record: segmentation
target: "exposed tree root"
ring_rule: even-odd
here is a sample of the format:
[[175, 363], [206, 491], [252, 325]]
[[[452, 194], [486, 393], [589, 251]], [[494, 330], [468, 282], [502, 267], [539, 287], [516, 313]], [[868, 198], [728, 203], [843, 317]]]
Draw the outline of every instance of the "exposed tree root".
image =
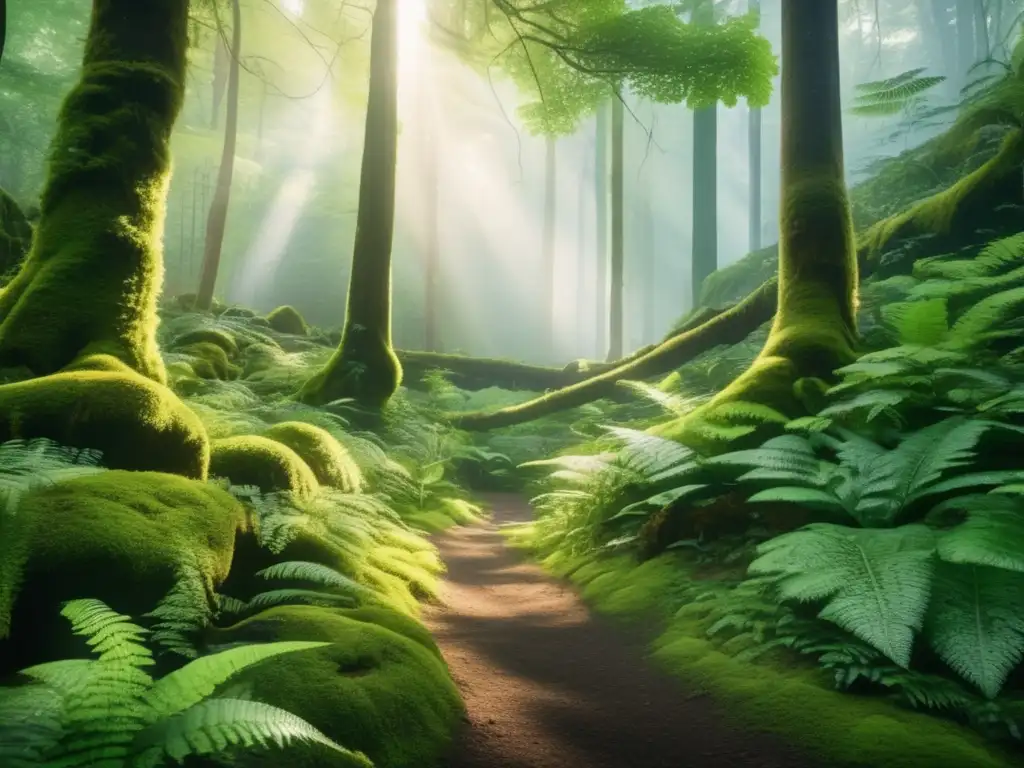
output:
[[641, 380], [668, 373], [702, 353], [716, 346], [738, 343], [774, 315], [777, 301], [777, 285], [774, 279], [767, 282], [740, 303], [692, 329], [674, 336], [638, 357], [630, 358], [600, 374], [518, 405], [492, 412], [449, 413], [448, 418], [457, 428], [480, 431], [515, 425], [615, 394], [617, 382], [625, 380]]

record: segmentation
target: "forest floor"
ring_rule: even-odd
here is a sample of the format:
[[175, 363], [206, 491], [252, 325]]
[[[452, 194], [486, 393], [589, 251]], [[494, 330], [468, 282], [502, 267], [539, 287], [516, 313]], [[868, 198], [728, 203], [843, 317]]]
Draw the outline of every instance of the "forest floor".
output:
[[704, 693], [688, 692], [645, 658], [644, 639], [590, 612], [577, 593], [507, 546], [499, 530], [500, 524], [532, 519], [527, 501], [517, 495], [493, 494], [481, 499], [494, 512], [490, 521], [476, 526], [452, 528], [436, 540], [449, 571], [443, 585], [443, 605], [429, 609], [425, 619], [440, 646], [466, 702], [467, 718], [446, 768], [810, 768], [822, 764], [770, 736], [735, 725]]

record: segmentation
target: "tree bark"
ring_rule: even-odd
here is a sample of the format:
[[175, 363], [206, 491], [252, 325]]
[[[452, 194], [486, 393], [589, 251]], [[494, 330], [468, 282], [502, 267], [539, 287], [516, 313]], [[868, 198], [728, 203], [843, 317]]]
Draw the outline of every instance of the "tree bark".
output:
[[596, 241], [595, 290], [595, 357], [601, 357], [606, 351], [609, 324], [607, 298], [608, 288], [608, 222], [609, 204], [608, 181], [609, 164], [608, 159], [608, 104], [599, 106], [596, 117], [595, 164]]
[[219, 118], [230, 74], [232, 56], [229, 50], [222, 29], [216, 29], [214, 53], [210, 129], [215, 131], [219, 126]]
[[[748, 154], [749, 208], [748, 252], [754, 252], [761, 249], [762, 209], [762, 110], [758, 107], [750, 107], [748, 121]], [[760, 15], [760, 0], [748, 0], [749, 12]]]
[[434, 104], [424, 104], [431, 92], [427, 86], [426, 68], [421, 64], [419, 77], [421, 81], [417, 101], [422, 122], [420, 148], [423, 167], [423, 212], [425, 228], [424, 259], [425, 284], [424, 291], [424, 342], [426, 351], [441, 352], [442, 348], [440, 315], [442, 306], [440, 300], [441, 278], [439, 216], [440, 174], [439, 153], [439, 135], [435, 121]]
[[[698, 306], [702, 286], [707, 277], [717, 269], [718, 262], [717, 211], [717, 105], [693, 111], [693, 189], [691, 261], [691, 307]], [[709, 26], [714, 25], [714, 6], [712, 0], [703, 0], [693, 13], [693, 23]]]
[[555, 288], [556, 250], [555, 246], [557, 203], [557, 146], [555, 137], [547, 136], [545, 140], [545, 183], [544, 216], [542, 238], [542, 283], [541, 298], [543, 305], [544, 331], [546, 336], [547, 356], [553, 360], [557, 352], [555, 300]]
[[609, 326], [610, 339], [606, 360], [611, 361], [618, 360], [623, 354], [624, 312], [624, 105], [620, 94], [616, 94], [612, 101], [612, 147], [611, 170], [611, 238]]
[[19, 273], [0, 295], [0, 367], [27, 367], [36, 377], [54, 373], [84, 355], [100, 352], [111, 354], [145, 376], [161, 382], [166, 378], [156, 342], [156, 304], [163, 273], [162, 241], [165, 203], [170, 174], [170, 136], [185, 93], [188, 0], [94, 0], [80, 77], [64, 101], [51, 149], [49, 172], [40, 205], [40, 217], [31, 251]]
[[391, 261], [394, 229], [398, 119], [398, 0], [378, 0], [371, 28], [369, 95], [366, 116], [356, 231], [345, 322], [339, 347], [325, 368], [305, 383], [298, 394], [299, 399], [312, 404], [321, 404], [350, 397], [365, 408], [378, 409], [388, 401], [401, 383], [402, 369], [392, 347], [391, 322]]
[[232, 187], [237, 140], [239, 105], [241, 40], [241, 12], [239, 0], [231, 0], [232, 14], [232, 36], [227, 93], [227, 109], [223, 147], [216, 186], [208, 214], [202, 269], [195, 305], [198, 310], [208, 311], [212, 305], [221, 258]]

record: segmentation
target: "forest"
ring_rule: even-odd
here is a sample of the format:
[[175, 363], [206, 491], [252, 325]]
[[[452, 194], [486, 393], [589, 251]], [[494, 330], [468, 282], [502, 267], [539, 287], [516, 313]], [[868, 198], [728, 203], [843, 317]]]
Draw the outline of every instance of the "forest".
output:
[[1024, 2], [1010, 0], [0, 0], [0, 768], [310, 767], [341, 768], [1007, 768], [1024, 764]]

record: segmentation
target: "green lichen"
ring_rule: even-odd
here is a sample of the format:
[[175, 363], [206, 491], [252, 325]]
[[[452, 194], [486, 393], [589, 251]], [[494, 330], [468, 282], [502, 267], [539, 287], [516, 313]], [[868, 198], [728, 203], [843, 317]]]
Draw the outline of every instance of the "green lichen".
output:
[[209, 470], [211, 475], [229, 479], [233, 485], [258, 487], [262, 492], [291, 491], [305, 497], [311, 496], [320, 486], [312, 470], [294, 450], [274, 440], [259, 436], [237, 436], [214, 440], [211, 445]]
[[312, 470], [320, 484], [352, 493], [361, 492], [364, 482], [361, 470], [346, 448], [326, 430], [311, 424], [300, 422], [282, 422], [272, 426], [265, 432], [265, 436], [294, 450]]
[[21, 270], [0, 295], [0, 366], [26, 365], [36, 376], [54, 373], [85, 354], [104, 353], [118, 358], [146, 377], [162, 383], [166, 374], [156, 344], [157, 296], [162, 278], [162, 238], [170, 165], [170, 135], [183, 100], [186, 69], [188, 0], [155, 0], [144, 4], [126, 0], [95, 0], [80, 79], [65, 99], [51, 150], [49, 174], [41, 199], [41, 215], [32, 248]]
[[[5, 671], [45, 659], [61, 658], [69, 640], [66, 631], [57, 631], [61, 601], [88, 597], [100, 599], [121, 613], [138, 617], [151, 609], [173, 587], [183, 563], [197, 570], [209, 594], [225, 580], [231, 567], [236, 536], [246, 525], [245, 510], [230, 494], [210, 484], [161, 473], [108, 471], [73, 479], [28, 493], [20, 503], [16, 517], [24, 523], [16, 528], [21, 540], [16, 547], [7, 546], [21, 554], [14, 585], [0, 585], [0, 593], [17, 594], [12, 615], [10, 645], [0, 651]], [[4, 628], [8, 605], [0, 605], [0, 629]]]
[[309, 327], [300, 313], [293, 306], [285, 305], [273, 309], [265, 318], [270, 328], [280, 333], [305, 336], [309, 334]]
[[102, 452], [104, 465], [117, 469], [162, 471], [199, 479], [206, 479], [210, 452], [207, 435], [199, 419], [167, 388], [134, 372], [116, 358], [97, 354], [79, 361], [73, 369], [52, 375], [0, 386], [0, 440], [44, 437], [72, 447], [95, 449]]

